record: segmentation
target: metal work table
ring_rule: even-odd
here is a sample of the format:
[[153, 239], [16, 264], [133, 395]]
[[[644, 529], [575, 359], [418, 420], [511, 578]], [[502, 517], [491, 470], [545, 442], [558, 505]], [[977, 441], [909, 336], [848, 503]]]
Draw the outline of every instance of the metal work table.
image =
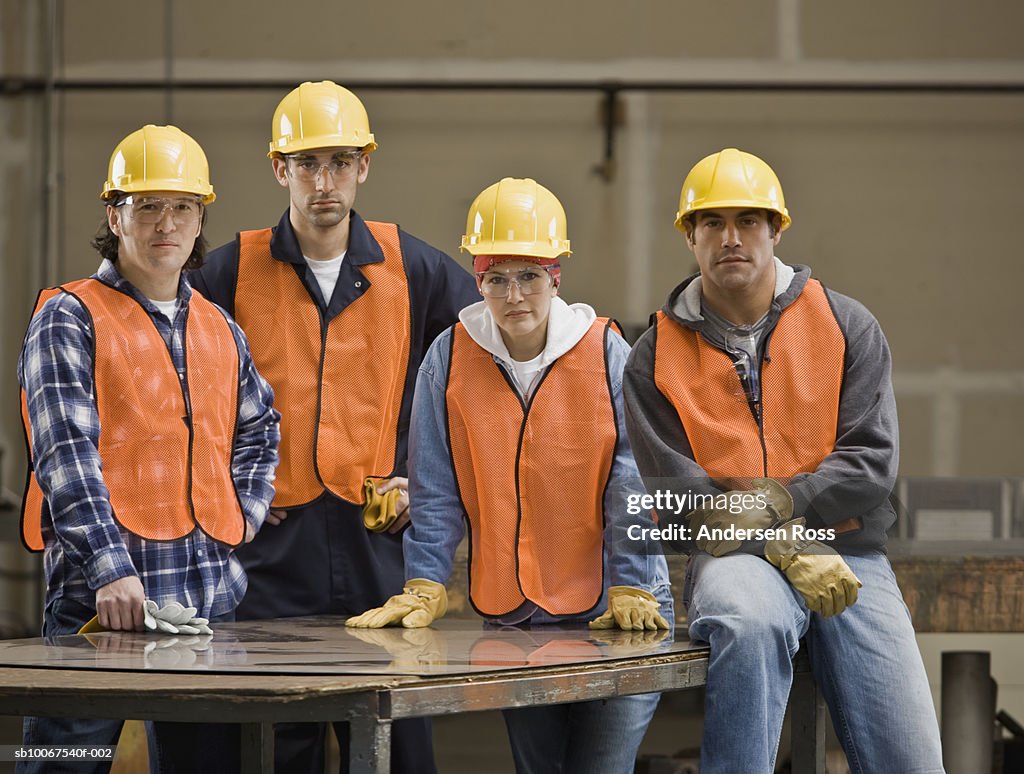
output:
[[[698, 687], [706, 683], [708, 648], [659, 634], [552, 627], [528, 629], [482, 627], [478, 621], [442, 621], [430, 629], [347, 630], [339, 618], [306, 618], [219, 624], [213, 637], [170, 637], [153, 634], [108, 632], [93, 635], [0, 642], [0, 715], [111, 717], [200, 722], [236, 722], [242, 724], [243, 772], [273, 772], [273, 721], [349, 721], [351, 725], [351, 772], [389, 772], [391, 721], [404, 718], [607, 698], [622, 695]], [[822, 704], [807, 673], [799, 671], [793, 693], [794, 756], [800, 748], [806, 757], [794, 760], [794, 772], [824, 771]]]

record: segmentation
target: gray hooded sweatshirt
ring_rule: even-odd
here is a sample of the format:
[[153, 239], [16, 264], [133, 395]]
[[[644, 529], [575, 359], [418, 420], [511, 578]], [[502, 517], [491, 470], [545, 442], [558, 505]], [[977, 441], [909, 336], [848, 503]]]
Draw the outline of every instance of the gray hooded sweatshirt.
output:
[[[826, 296], [847, 343], [834, 449], [812, 473], [797, 475], [785, 483], [794, 500], [794, 515], [806, 517], [808, 527], [825, 528], [859, 517], [862, 528], [838, 534], [829, 544], [842, 553], [885, 552], [886, 530], [895, 522], [895, 512], [889, 500], [898, 469], [898, 425], [891, 379], [891, 353], [877, 320], [861, 303], [826, 288]], [[636, 341], [624, 372], [625, 422], [638, 466], [648, 492], [668, 490], [715, 494], [720, 491], [694, 459], [694, 453], [676, 409], [658, 389], [654, 380], [654, 360], [657, 330], [653, 325]], [[695, 274], [673, 289], [662, 311], [675, 323], [701, 333], [711, 345], [722, 348], [700, 311], [700, 276]], [[777, 284], [760, 349], [770, 358], [772, 335], [784, 310], [799, 297], [812, 273], [805, 265], [786, 266], [776, 259]], [[668, 521], [681, 520], [687, 514], [671, 514]], [[678, 550], [689, 549], [688, 544], [675, 544]], [[812, 339], [805, 346], [816, 347]]]

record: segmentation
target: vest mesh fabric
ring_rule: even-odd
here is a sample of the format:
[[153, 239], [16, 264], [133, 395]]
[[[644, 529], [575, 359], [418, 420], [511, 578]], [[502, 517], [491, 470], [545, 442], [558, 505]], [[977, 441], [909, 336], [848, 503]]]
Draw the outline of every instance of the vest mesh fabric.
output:
[[327, 489], [344, 501], [363, 503], [363, 481], [367, 476], [384, 477], [394, 472], [399, 417], [405, 385], [410, 348], [411, 316], [408, 288], [397, 228], [394, 224], [366, 222], [383, 251], [385, 262], [360, 265], [368, 284], [357, 299], [329, 322], [324, 335], [320, 311], [290, 264], [273, 258], [270, 251], [271, 229], [241, 233], [235, 315], [248, 337], [256, 367], [275, 389], [275, 407], [281, 412], [281, 439], [273, 508], [297, 507], [316, 500]]
[[682, 327], [659, 311], [656, 334], [655, 384], [677, 410], [697, 463], [713, 479], [730, 488], [746, 488], [744, 481], [763, 475], [785, 480], [799, 473], [813, 471], [835, 447], [840, 393], [844, 373], [845, 339], [820, 283], [810, 279], [799, 297], [783, 311], [768, 343], [761, 373], [761, 427], [753, 415], [730, 357], [707, 342], [698, 332]]
[[[86, 279], [44, 292], [37, 303], [36, 314], [50, 297], [68, 291], [82, 302], [93, 320], [95, 392], [100, 425], [99, 455], [114, 517], [122, 527], [143, 538], [156, 541], [176, 540], [190, 534], [197, 526], [214, 539], [231, 546], [241, 544], [245, 525], [230, 472], [237, 415], [239, 357], [234, 337], [222, 313], [196, 293], [191, 298], [186, 331], [187, 383], [181, 384], [164, 341], [145, 310], [135, 300], [97, 280]], [[42, 494], [33, 475], [30, 479], [23, 512], [23, 534], [26, 544], [35, 551], [43, 548], [40, 530]], [[28, 436], [31, 430], [23, 394], [23, 418]], [[183, 390], [189, 390], [188, 405]]]
[[448, 386], [446, 392], [451, 450], [459, 491], [470, 522], [470, 597], [475, 608], [484, 616], [497, 617], [511, 612], [528, 600], [556, 615], [581, 614], [595, 607], [603, 592], [603, 562], [604, 494], [614, 456], [617, 433], [603, 344], [606, 321], [598, 320], [572, 350], [560, 357], [540, 380], [525, 416], [522, 402], [491, 355], [474, 343], [461, 324], [455, 327]]

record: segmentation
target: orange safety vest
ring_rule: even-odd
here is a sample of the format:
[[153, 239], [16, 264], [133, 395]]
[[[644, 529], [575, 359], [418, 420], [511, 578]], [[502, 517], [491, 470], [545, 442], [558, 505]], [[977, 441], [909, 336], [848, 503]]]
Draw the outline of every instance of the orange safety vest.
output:
[[760, 426], [751, 411], [733, 363], [728, 354], [708, 343], [700, 333], [680, 325], [661, 312], [657, 313], [654, 374], [656, 387], [675, 406], [698, 464], [714, 479], [723, 482], [766, 476], [785, 480], [797, 474], [813, 472], [835, 446], [846, 348], [845, 339], [820, 282], [811, 279], [796, 300], [784, 310], [770, 338], [770, 356], [765, 356], [761, 372], [761, 422]]
[[276, 407], [281, 413], [280, 462], [276, 472], [274, 508], [300, 507], [319, 498], [326, 489], [346, 502], [365, 503], [363, 481], [368, 477], [387, 477], [395, 470], [398, 424], [410, 353], [411, 315], [408, 285], [396, 224], [369, 222], [365, 223], [383, 250], [385, 261], [359, 266], [371, 287], [328, 323], [322, 320], [320, 310], [289, 263], [274, 259], [270, 253], [271, 229], [241, 232], [234, 316], [247, 335], [257, 369], [273, 386]]
[[519, 608], [527, 599], [552, 614], [567, 615], [588, 612], [599, 602], [603, 591], [603, 561], [604, 497], [618, 437], [606, 360], [605, 339], [608, 322], [599, 318], [577, 344], [548, 368], [527, 404], [490, 354], [473, 341], [460, 323], [454, 327], [446, 396], [450, 448], [459, 492], [470, 526], [470, 600], [476, 610], [486, 617], [501, 617]]
[[[114, 518], [125, 529], [147, 540], [173, 541], [191, 534], [197, 527], [214, 540], [233, 547], [243, 542], [245, 522], [231, 472], [237, 418], [239, 355], [235, 339], [222, 311], [196, 293], [191, 296], [186, 327], [187, 398], [165, 343], [146, 311], [132, 298], [98, 280], [86, 279], [41, 291], [33, 315], [51, 298], [64, 291], [78, 299], [91, 316], [94, 341], [94, 390], [100, 423], [99, 454]], [[30, 462], [22, 511], [22, 537], [28, 549], [38, 552], [45, 548], [40, 529], [43, 497]], [[32, 438], [26, 396], [22, 390], [22, 416], [26, 439]]]

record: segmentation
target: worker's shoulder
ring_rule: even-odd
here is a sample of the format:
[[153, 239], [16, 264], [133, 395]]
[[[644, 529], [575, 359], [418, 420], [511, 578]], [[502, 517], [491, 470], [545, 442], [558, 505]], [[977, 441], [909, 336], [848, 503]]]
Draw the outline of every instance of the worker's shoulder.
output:
[[627, 359], [626, 370], [646, 370], [652, 367], [657, 334], [656, 325], [652, 322], [639, 336], [630, 349]]
[[870, 329], [880, 329], [880, 324], [875, 316], [864, 303], [829, 286], [825, 285], [826, 297], [837, 321], [847, 340], [854, 340]]
[[233, 262], [237, 261], [240, 247], [240, 236], [241, 232], [237, 232], [231, 240], [208, 251], [204, 260], [204, 266], [218, 266], [226, 262]]
[[70, 316], [86, 322], [90, 319], [88, 309], [84, 302], [77, 294], [80, 285], [78, 281], [67, 283], [52, 289], [56, 291], [39, 309], [33, 317], [34, 320], [52, 320], [58, 318]]
[[451, 325], [440, 333], [428, 347], [419, 367], [420, 371], [427, 372], [431, 377], [438, 378], [440, 374], [447, 372], [452, 348], [455, 325]]
[[25, 343], [32, 341], [47, 349], [61, 345], [69, 340], [69, 336], [91, 337], [92, 317], [85, 303], [71, 292], [62, 288], [44, 302], [29, 320], [25, 330]]
[[403, 254], [407, 259], [422, 260], [431, 264], [437, 264], [446, 261], [454, 260], [445, 252], [398, 226], [399, 238]]

